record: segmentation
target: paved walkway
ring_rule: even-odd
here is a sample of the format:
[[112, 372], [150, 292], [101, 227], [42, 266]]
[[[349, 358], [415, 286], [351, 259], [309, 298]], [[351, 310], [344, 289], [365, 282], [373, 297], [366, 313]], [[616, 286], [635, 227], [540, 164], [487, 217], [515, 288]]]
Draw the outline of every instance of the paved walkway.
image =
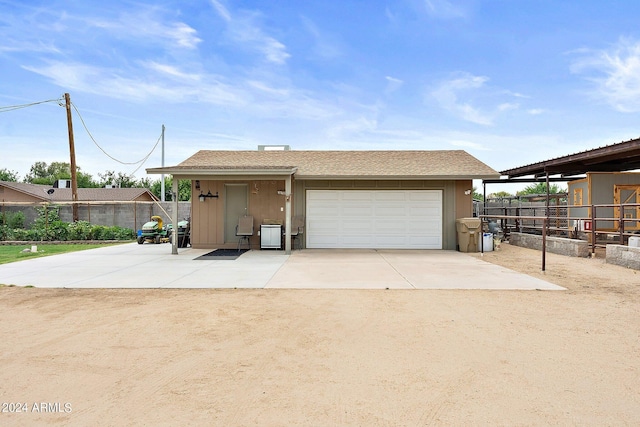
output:
[[455, 251], [388, 250], [297, 250], [290, 256], [284, 255], [282, 251], [252, 250], [233, 260], [194, 260], [211, 250], [189, 248], [179, 249], [179, 255], [172, 255], [169, 244], [143, 244], [131, 243], [22, 261], [0, 265], [0, 284], [26, 286], [65, 288], [276, 288], [325, 289], [472, 289], [560, 290], [564, 288], [545, 281], [507, 269]]

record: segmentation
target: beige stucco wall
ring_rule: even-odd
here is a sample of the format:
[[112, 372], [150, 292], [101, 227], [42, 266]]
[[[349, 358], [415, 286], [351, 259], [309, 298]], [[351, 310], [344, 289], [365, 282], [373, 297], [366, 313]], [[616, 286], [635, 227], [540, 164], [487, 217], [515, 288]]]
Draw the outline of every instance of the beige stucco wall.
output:
[[[8, 202], [40, 202], [44, 199], [38, 199], [30, 195], [0, 185], [0, 200]], [[43, 197], [47, 195], [43, 193]]]
[[[255, 234], [250, 240], [252, 248], [259, 248], [260, 242], [256, 232], [265, 219], [285, 222], [285, 198], [277, 192], [285, 189], [285, 180], [271, 180], [257, 179], [259, 180], [200, 180], [200, 190], [195, 189], [195, 181], [192, 181], [192, 220], [191, 243], [194, 248], [223, 248], [235, 247], [235, 236], [230, 237], [234, 242], [225, 243], [225, 184], [246, 184], [248, 189], [248, 215], [254, 217]], [[205, 194], [209, 191], [213, 194], [218, 193], [218, 198], [209, 198], [200, 203], [198, 196], [201, 190]]]
[[[248, 213], [253, 216], [256, 233], [251, 240], [252, 248], [259, 248], [260, 244], [257, 230], [264, 219], [286, 220], [284, 209], [285, 203], [284, 196], [276, 194], [280, 190], [284, 190], [284, 180], [255, 179], [239, 180], [204, 180], [200, 179], [200, 190], [196, 190], [192, 181], [192, 231], [191, 240], [193, 248], [214, 248], [235, 247], [235, 243], [225, 244], [224, 229], [225, 183], [239, 183], [246, 184], [249, 190]], [[456, 233], [455, 222], [456, 218], [472, 216], [472, 194], [466, 195], [465, 191], [472, 189], [472, 180], [447, 181], [413, 180], [297, 180], [293, 179], [292, 216], [305, 214], [306, 189], [360, 189], [364, 190], [419, 189], [438, 189], [443, 191], [443, 249], [456, 250]], [[199, 202], [197, 195], [201, 192], [206, 193], [210, 190], [212, 194], [218, 192], [219, 198]]]

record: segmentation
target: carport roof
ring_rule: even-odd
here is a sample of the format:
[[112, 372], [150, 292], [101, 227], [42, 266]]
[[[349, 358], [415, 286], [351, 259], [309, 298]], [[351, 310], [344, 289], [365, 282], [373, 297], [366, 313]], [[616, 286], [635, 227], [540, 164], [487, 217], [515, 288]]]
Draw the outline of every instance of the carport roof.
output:
[[146, 169], [149, 174], [172, 174], [178, 176], [207, 176], [243, 174], [252, 175], [279, 175], [294, 174], [297, 179], [477, 179], [499, 178], [499, 173], [463, 150], [403, 151], [302, 151], [294, 150], [272, 151], [223, 151], [201, 150], [176, 166]]
[[548, 160], [502, 171], [501, 174], [511, 178], [533, 175], [537, 176], [552, 175], [573, 176], [590, 172], [619, 172], [640, 169], [640, 138], [627, 141]]

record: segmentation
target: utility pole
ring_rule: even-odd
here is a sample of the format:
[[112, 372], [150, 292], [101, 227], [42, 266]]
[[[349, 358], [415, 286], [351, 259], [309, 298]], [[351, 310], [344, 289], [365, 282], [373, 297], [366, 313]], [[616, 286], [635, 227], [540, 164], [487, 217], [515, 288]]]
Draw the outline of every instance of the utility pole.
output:
[[74, 222], [78, 221], [78, 199], [77, 188], [76, 163], [72, 120], [71, 103], [69, 93], [64, 93], [67, 116], [68, 131], [70, 151], [70, 163], [72, 187], [72, 216]]
[[[162, 128], [161, 138], [162, 140], [162, 153], [161, 166], [164, 167], [165, 149], [164, 151], [165, 133], [165, 127], [163, 123]], [[161, 201], [164, 202], [165, 200], [165, 183], [164, 174], [161, 174]]]

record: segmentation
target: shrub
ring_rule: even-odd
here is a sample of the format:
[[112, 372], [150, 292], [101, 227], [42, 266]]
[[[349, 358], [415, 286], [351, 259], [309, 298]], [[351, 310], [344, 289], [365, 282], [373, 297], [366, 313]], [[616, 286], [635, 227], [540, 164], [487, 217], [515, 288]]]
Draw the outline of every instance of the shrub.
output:
[[92, 225], [87, 221], [77, 221], [69, 224], [68, 231], [68, 240], [91, 240], [92, 236], [91, 234], [92, 230]]
[[8, 212], [4, 214], [0, 213], [0, 226], [6, 226], [11, 229], [16, 228], [24, 228], [25, 214], [21, 211], [16, 212]]

